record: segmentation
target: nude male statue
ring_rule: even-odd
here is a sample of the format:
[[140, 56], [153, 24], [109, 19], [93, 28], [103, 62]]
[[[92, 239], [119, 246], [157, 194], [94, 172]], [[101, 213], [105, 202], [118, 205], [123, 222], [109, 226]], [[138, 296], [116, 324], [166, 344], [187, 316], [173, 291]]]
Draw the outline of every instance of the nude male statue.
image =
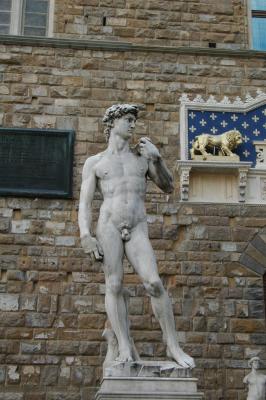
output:
[[[133, 360], [132, 342], [129, 333], [129, 325], [125, 298], [122, 285], [123, 279], [123, 271], [122, 262], [125, 255], [134, 269], [139, 275], [151, 299], [153, 311], [159, 321], [167, 347], [167, 355], [177, 361], [177, 363], [186, 368], [194, 368], [194, 361], [190, 356], [183, 352], [178, 343], [171, 303], [159, 277], [154, 253], [148, 237], [148, 231], [145, 207], [146, 180], [148, 176], [163, 192], [170, 193], [173, 189], [173, 180], [158, 150], [148, 138], [141, 138], [135, 148], [131, 150], [129, 142], [132, 137], [138, 113], [138, 107], [134, 105], [121, 104], [110, 107], [106, 112], [103, 121], [106, 126], [105, 131], [108, 141], [108, 146], [106, 150], [87, 159], [83, 169], [79, 211], [79, 223], [82, 246], [86, 253], [93, 255], [97, 260], [103, 260], [106, 285], [105, 303], [107, 314], [118, 342], [118, 361], [129, 362]], [[96, 238], [91, 235], [90, 228], [92, 216], [91, 211], [91, 205], [96, 188], [102, 193], [103, 198], [96, 233]]]
[[260, 358], [258, 357], [253, 357], [249, 360], [248, 364], [252, 369], [252, 371], [246, 376], [244, 378], [243, 382], [248, 385], [248, 395], [247, 400], [265, 400], [266, 380], [266, 375], [262, 374], [257, 371], [259, 368], [260, 362]]

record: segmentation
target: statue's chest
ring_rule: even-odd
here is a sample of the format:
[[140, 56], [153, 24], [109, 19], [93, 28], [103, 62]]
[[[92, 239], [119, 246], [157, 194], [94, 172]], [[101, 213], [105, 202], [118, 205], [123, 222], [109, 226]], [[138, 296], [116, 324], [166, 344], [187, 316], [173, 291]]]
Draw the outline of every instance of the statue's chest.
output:
[[147, 171], [147, 167], [141, 158], [130, 155], [128, 157], [122, 156], [124, 157], [113, 156], [107, 157], [109, 158], [104, 159], [98, 164], [96, 173], [98, 178], [102, 180], [118, 179], [134, 177], [145, 177]]
[[266, 382], [264, 376], [260, 374], [258, 374], [249, 378], [250, 383], [257, 386], [262, 386], [260, 385], [266, 384]]

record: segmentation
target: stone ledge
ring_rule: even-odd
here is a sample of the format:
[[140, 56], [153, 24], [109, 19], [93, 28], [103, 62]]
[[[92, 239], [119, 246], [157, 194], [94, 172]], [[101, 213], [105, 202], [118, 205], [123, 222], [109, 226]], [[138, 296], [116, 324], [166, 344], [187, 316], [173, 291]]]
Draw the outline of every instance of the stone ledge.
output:
[[[235, 204], [246, 202], [247, 173], [253, 163], [249, 162], [232, 162], [231, 157], [227, 157], [228, 161], [224, 160], [222, 162], [216, 161], [178, 160], [176, 164], [176, 170], [179, 176], [180, 196], [181, 201], [211, 202], [215, 203], [226, 202]], [[256, 203], [260, 203], [258, 200]]]
[[241, 49], [236, 50], [198, 47], [189, 47], [185, 46], [181, 47], [165, 46], [156, 46], [141, 44], [141, 45], [128, 42], [99, 40], [71, 39], [44, 37], [35, 37], [11, 35], [0, 35], [0, 44], [42, 47], [68, 48], [80, 50], [85, 49], [115, 51], [132, 51], [170, 53], [182, 54], [205, 55], [223, 57], [261, 58], [266, 59], [266, 52], [248, 49], [249, 50]]
[[175, 393], [171, 393], [165, 394], [160, 392], [154, 393], [142, 393], [144, 394], [134, 393], [130, 394], [130, 393], [125, 394], [120, 392], [116, 392], [115, 394], [111, 394], [102, 392], [103, 393], [97, 393], [95, 399], [96, 400], [109, 400], [113, 399], [118, 400], [147, 400], [145, 399], [152, 400], [201, 400], [203, 399], [202, 394]]
[[[245, 162], [241, 161], [239, 162], [235, 161], [231, 161], [231, 157], [227, 156], [228, 157], [222, 157], [222, 161], [219, 160], [220, 157], [216, 156], [214, 158], [218, 161], [212, 161], [208, 160], [204, 161], [200, 160], [177, 160], [176, 166], [178, 171], [182, 168], [186, 167], [195, 170], [209, 170], [223, 173], [224, 170], [234, 171], [238, 174], [238, 170], [242, 168], [247, 169], [245, 168], [250, 169], [253, 163], [249, 162]], [[227, 161], [224, 159], [227, 158]]]

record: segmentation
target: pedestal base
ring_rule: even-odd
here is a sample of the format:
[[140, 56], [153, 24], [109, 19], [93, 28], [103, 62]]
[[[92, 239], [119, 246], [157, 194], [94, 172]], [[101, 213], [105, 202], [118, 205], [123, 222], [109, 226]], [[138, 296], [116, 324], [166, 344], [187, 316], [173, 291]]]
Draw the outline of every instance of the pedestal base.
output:
[[145, 399], [154, 400], [203, 400], [203, 393], [197, 392], [197, 379], [191, 377], [191, 370], [179, 367], [176, 363], [162, 362], [144, 362], [140, 361], [132, 363], [116, 363], [105, 369], [104, 376], [99, 390], [96, 395], [95, 400], [147, 400]]

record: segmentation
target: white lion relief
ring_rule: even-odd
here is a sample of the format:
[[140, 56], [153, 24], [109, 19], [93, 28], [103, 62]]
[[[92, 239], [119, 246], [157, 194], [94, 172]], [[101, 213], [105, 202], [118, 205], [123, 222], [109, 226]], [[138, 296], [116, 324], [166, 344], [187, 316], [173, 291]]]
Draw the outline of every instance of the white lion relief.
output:
[[219, 135], [214, 135], [206, 133], [195, 137], [192, 146], [190, 150], [191, 158], [194, 159], [196, 154], [202, 154], [204, 161], [207, 157], [209, 155], [235, 156], [235, 154], [231, 151], [233, 150], [242, 143], [243, 140], [240, 132], [236, 130], [231, 130]]

